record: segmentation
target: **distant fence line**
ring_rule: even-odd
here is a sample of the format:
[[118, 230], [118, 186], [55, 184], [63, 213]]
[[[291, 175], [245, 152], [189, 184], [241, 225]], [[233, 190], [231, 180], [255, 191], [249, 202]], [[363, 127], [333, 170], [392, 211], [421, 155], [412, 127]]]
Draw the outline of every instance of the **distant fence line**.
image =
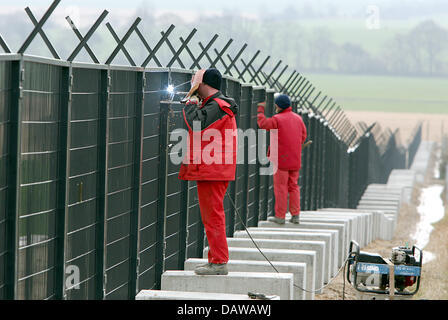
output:
[[[31, 57], [24, 52], [37, 34], [46, 39], [42, 27], [60, 1], [55, 1], [39, 22], [32, 17], [35, 28], [17, 53], [11, 53], [5, 41], [0, 40], [0, 44], [7, 54], [0, 54], [0, 299], [133, 299], [138, 290], [160, 288], [160, 277], [164, 270], [181, 269], [186, 258], [201, 256], [206, 241], [200, 216], [195, 182], [180, 181], [177, 176], [179, 167], [169, 161], [170, 147], [169, 134], [176, 129], [185, 127], [178, 98], [188, 91], [194, 68], [216, 66], [224, 75], [221, 92], [235, 99], [240, 107], [237, 122], [240, 129], [257, 128], [257, 103], [267, 101], [266, 113], [271, 117], [274, 112], [274, 93], [281, 92], [291, 95], [294, 111], [303, 117], [312, 144], [304, 149], [300, 181], [302, 210], [313, 210], [324, 207], [355, 207], [367, 185], [371, 183], [385, 183], [392, 169], [409, 167], [421, 140], [421, 126], [417, 127], [408, 147], [399, 146], [397, 132], [378, 133], [373, 126], [358, 125], [362, 130], [355, 129], [339, 106], [330, 98], [321, 96], [305, 77], [294, 71], [284, 83], [281, 79], [286, 69], [279, 71], [280, 63], [268, 73], [263, 70], [266, 60], [256, 69], [253, 64], [260, 51], [248, 62], [238, 60], [239, 56], [223, 58], [229, 44], [211, 55], [212, 41], [205, 46], [188, 70], [178, 56], [186, 49], [195, 32], [190, 33], [178, 50], [172, 49], [173, 56], [168, 66], [147, 67], [150, 60], [157, 63], [156, 53], [163, 44], [169, 44], [170, 27], [152, 49], [146, 42], [149, 55], [143, 66], [136, 66], [124, 45], [132, 32], [138, 32], [138, 18], [121, 40], [105, 64], [100, 64], [86, 43], [107, 14], [106, 10], [84, 37], [78, 32], [80, 43], [66, 61], [60, 59], [48, 39], [45, 40], [54, 58]], [[256, 160], [237, 165], [236, 180], [229, 185], [230, 198], [248, 226], [253, 226], [273, 213], [274, 202], [272, 176], [259, 175], [260, 163]], [[227, 236], [243, 228], [230, 201], [226, 196], [225, 205]], [[121, 49], [129, 59], [130, 66], [113, 65], [114, 58]], [[93, 63], [74, 62], [82, 47], [88, 51]], [[79, 280], [67, 285], [72, 270], [79, 270]], [[247, 155], [255, 145], [246, 143], [238, 151]], [[166, 90], [169, 84], [176, 87], [174, 95]], [[182, 67], [178, 69], [172, 67], [176, 62]]]

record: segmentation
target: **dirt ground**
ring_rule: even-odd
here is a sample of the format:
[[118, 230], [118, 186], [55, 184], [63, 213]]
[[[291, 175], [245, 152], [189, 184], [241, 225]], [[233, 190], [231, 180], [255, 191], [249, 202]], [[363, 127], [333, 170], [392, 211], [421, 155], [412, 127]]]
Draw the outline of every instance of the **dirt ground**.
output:
[[352, 124], [356, 124], [358, 122], [365, 122], [368, 126], [374, 122], [378, 122], [383, 130], [389, 128], [393, 131], [399, 127], [402, 144], [406, 145], [407, 141], [411, 135], [413, 130], [420, 121], [423, 121], [422, 138], [423, 140], [440, 142], [443, 132], [448, 132], [448, 114], [437, 114], [415, 113], [397, 113], [361, 111], [345, 111]]
[[[436, 255], [435, 259], [423, 265], [420, 289], [413, 299], [445, 300], [448, 299], [448, 209], [446, 205], [447, 201], [443, 196], [445, 207], [445, 215], [442, 220], [433, 225], [434, 229], [431, 234], [429, 243], [423, 250], [423, 256], [426, 249]], [[413, 193], [412, 200], [409, 205], [403, 205], [400, 211], [396, 231], [394, 237], [391, 241], [376, 240], [361, 250], [372, 253], [377, 253], [384, 257], [389, 258], [393, 247], [404, 245], [408, 242], [411, 246], [415, 240], [411, 236], [415, 232], [419, 217], [417, 210], [419, 203], [419, 199], [420, 189], [431, 184], [443, 184], [443, 181], [434, 179], [432, 175], [434, 171], [435, 159], [434, 154], [424, 183], [415, 187]], [[343, 289], [343, 276], [341, 272], [328, 287], [325, 288], [322, 294], [316, 295], [316, 300], [341, 300]], [[345, 280], [345, 300], [355, 300], [355, 291]]]

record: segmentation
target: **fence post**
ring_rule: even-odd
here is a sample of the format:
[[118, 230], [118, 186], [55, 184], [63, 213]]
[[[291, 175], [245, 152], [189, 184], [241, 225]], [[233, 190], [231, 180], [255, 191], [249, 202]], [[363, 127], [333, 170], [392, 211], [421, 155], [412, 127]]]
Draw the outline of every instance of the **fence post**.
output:
[[[226, 214], [226, 233], [227, 237], [232, 237], [235, 229], [235, 224], [237, 223], [238, 219], [236, 211], [235, 206], [238, 207], [237, 198], [237, 186], [238, 174], [239, 172], [237, 168], [235, 175], [235, 181], [230, 181], [227, 193], [230, 198], [230, 201], [227, 196], [224, 199], [224, 206]], [[223, 79], [221, 92], [227, 96], [234, 99], [237, 105], [240, 106], [241, 94], [241, 84], [236, 79], [225, 76], [224, 75]], [[235, 119], [238, 125], [239, 121], [240, 111], [239, 109], [236, 115], [235, 114]]]
[[307, 128], [308, 140], [313, 140], [313, 143], [305, 149], [304, 160], [304, 167], [303, 171], [304, 179], [304, 210], [311, 210], [311, 205], [312, 171], [312, 158], [313, 148], [315, 144], [314, 141], [316, 138], [312, 131], [314, 126], [312, 121], [312, 117], [308, 111], [304, 110], [303, 113], [303, 119]]
[[99, 127], [98, 141], [99, 149], [99, 202], [98, 233], [96, 237], [97, 247], [98, 252], [96, 260], [97, 281], [96, 292], [96, 298], [99, 299], [104, 300], [106, 295], [106, 282], [105, 263], [107, 254], [106, 249], [106, 235], [107, 190], [108, 177], [107, 177], [109, 157], [108, 145], [109, 135], [109, 124], [108, 120], [110, 101], [111, 81], [110, 68], [101, 71], [101, 80], [100, 89], [102, 93], [100, 104]]
[[258, 103], [266, 101], [266, 91], [264, 87], [255, 87], [253, 92], [253, 100], [251, 106], [251, 128], [255, 130], [256, 139], [255, 150], [255, 164], [252, 165], [255, 167], [254, 188], [254, 215], [253, 219], [255, 220], [253, 226], [257, 226], [259, 221], [262, 217], [260, 208], [262, 208], [261, 202], [263, 201], [264, 189], [265, 186], [261, 183], [262, 179], [260, 175], [260, 170], [261, 166], [258, 157], [258, 150], [260, 142], [258, 136], [257, 113], [257, 109]]
[[138, 291], [139, 257], [140, 239], [140, 235], [141, 199], [142, 160], [143, 144], [144, 121], [143, 117], [144, 103], [144, 91], [146, 79], [144, 71], [139, 71], [136, 75], [136, 98], [135, 109], [134, 150], [133, 179], [132, 186], [133, 190], [132, 195], [132, 212], [130, 216], [130, 251], [129, 249], [130, 260], [129, 299], [134, 300]]
[[56, 292], [55, 299], [66, 299], [65, 274], [66, 237], [67, 227], [69, 197], [68, 193], [69, 185], [70, 166], [71, 116], [71, 97], [73, 81], [72, 66], [62, 68], [60, 91], [60, 106], [59, 143], [59, 147], [61, 151], [58, 166], [59, 170], [58, 175], [59, 179], [58, 196], [58, 214], [56, 218], [56, 226], [58, 240], [56, 242], [56, 261], [55, 284]]
[[168, 157], [167, 153], [168, 141], [168, 123], [169, 103], [165, 103], [161, 101], [160, 104], [160, 129], [159, 154], [160, 158], [159, 167], [159, 193], [158, 219], [157, 224], [159, 225], [157, 239], [158, 246], [157, 255], [161, 259], [157, 265], [156, 263], [156, 270], [157, 288], [160, 288], [161, 284], [161, 276], [165, 269], [165, 260], [166, 244], [165, 240], [166, 228], [166, 207], [167, 181], [167, 171]]

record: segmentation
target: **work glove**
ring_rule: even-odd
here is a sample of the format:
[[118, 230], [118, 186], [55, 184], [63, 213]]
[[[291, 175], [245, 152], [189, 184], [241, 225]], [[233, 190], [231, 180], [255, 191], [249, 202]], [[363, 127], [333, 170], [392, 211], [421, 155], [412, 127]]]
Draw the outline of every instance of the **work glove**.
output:
[[191, 98], [187, 100], [185, 104], [187, 106], [195, 106], [199, 105], [199, 98], [196, 96], [194, 95], [190, 97]]
[[264, 115], [265, 110], [266, 102], [262, 102], [260, 103], [259, 103], [257, 107], [257, 112], [259, 113], [263, 113]]

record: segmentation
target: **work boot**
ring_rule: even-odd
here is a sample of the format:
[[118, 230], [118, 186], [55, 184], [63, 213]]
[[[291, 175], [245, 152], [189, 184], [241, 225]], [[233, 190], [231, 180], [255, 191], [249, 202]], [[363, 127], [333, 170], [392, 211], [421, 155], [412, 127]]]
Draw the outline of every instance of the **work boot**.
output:
[[197, 266], [194, 271], [195, 271], [195, 274], [200, 275], [228, 275], [227, 264], [217, 264], [209, 263], [201, 266]]
[[267, 220], [271, 222], [272, 222], [279, 224], [285, 224], [285, 219], [278, 218], [275, 216], [269, 216]]
[[296, 224], [299, 224], [299, 215], [296, 215], [292, 216], [289, 220], [289, 222]]

